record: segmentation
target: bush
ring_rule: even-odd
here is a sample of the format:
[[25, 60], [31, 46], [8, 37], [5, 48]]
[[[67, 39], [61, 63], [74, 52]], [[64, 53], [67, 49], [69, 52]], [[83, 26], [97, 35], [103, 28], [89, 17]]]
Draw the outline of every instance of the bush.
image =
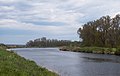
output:
[[115, 52], [116, 55], [120, 55], [120, 48], [117, 48]]

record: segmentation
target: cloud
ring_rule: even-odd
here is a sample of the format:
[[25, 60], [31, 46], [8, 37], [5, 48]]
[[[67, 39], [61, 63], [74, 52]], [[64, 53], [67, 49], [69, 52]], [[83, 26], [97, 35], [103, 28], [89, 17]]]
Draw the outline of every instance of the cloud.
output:
[[[68, 30], [71, 29], [75, 29], [73, 27], [63, 26], [46, 26], [40, 25], [42, 26], [32, 24], [30, 23], [22, 23], [14, 20], [8, 19], [4, 19], [0, 21], [0, 28], [4, 28], [8, 29], [6, 28], [12, 29], [25, 30], [27, 30], [39, 32], [47, 32], [51, 34], [68, 34], [72, 32], [73, 31]], [[69, 29], [66, 29], [67, 28]]]
[[[0, 0], [0, 29], [13, 29], [31, 31], [42, 34], [40, 35], [43, 36], [52, 37], [54, 36], [56, 38], [63, 37], [67, 39], [78, 39], [76, 38], [75, 38], [77, 33], [76, 32], [79, 27], [83, 27], [80, 25], [82, 25], [87, 22], [90, 21], [97, 19], [102, 16], [107, 15], [113, 16], [118, 13], [120, 12], [120, 8], [119, 5], [120, 1], [118, 0], [79, 0]], [[31, 37], [29, 38], [32, 38], [32, 34]], [[37, 37], [38, 35], [34, 36]]]
[[[14, 11], [10, 11], [9, 13], [6, 14], [4, 14], [4, 12], [2, 13], [3, 15], [7, 15], [8, 18], [13, 18], [19, 20], [25, 21], [28, 20], [29, 22], [34, 20], [34, 21], [40, 21], [40, 20], [43, 20], [43, 21], [49, 21], [50, 22], [51, 21], [51, 22], [56, 22], [57, 21], [58, 22], [70, 23], [71, 22], [71, 23], [76, 23], [76, 21], [78, 19], [78, 17], [83, 17], [84, 15], [83, 13], [80, 13], [80, 12], [76, 12], [74, 10], [64, 10], [64, 9], [58, 8], [59, 6], [61, 6], [61, 4], [54, 4], [54, 2], [52, 3], [48, 1], [49, 2], [46, 1], [42, 3], [41, 2], [28, 1], [26, 0], [26, 1], [23, 1], [26, 2], [26, 4], [24, 3], [22, 1], [18, 3], [20, 3], [20, 5], [19, 4], [17, 5], [17, 4], [13, 4], [13, 6], [11, 5], [12, 7], [14, 6], [16, 9], [14, 9]], [[25, 7], [27, 7], [26, 9], [24, 9]], [[21, 8], [23, 6], [24, 8]], [[14, 0], [12, 2], [14, 2]], [[29, 9], [28, 7], [30, 7]], [[25, 10], [23, 11], [23, 9]], [[60, 3], [60, 0], [59, 0]], [[55, 1], [56, 2], [56, 1]], [[18, 5], [19, 5], [19, 6]]]
[[14, 10], [14, 7], [10, 6], [12, 7], [6, 6], [0, 6], [0, 11], [9, 11]]
[[16, 2], [16, 0], [0, 0], [1, 3], [11, 3]]

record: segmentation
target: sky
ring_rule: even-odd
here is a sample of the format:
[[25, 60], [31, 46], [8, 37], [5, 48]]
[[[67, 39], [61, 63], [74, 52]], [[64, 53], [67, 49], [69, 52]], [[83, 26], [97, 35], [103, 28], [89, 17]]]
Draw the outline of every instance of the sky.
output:
[[103, 16], [109, 15], [113, 17], [114, 16], [120, 13], [120, 0], [0, 0], [0, 43], [11, 44], [24, 44], [30, 40], [36, 39], [37, 38], [46, 37], [51, 39], [55, 39], [74, 40], [79, 40], [79, 36], [77, 35], [77, 31], [81, 26], [87, 22], [98, 19]]

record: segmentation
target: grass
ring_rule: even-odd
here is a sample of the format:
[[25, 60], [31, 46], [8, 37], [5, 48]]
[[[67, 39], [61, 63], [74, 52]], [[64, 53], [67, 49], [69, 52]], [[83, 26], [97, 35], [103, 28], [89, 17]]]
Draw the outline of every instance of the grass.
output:
[[47, 70], [47, 69], [39, 67], [39, 65], [38, 67], [34, 61], [26, 60], [25, 58], [21, 57], [16, 54], [15, 53], [6, 51], [3, 47], [0, 47], [0, 76], [59, 76], [57, 74]]
[[75, 47], [67, 46], [63, 46], [65, 47], [60, 47], [60, 50], [64, 51], [68, 51], [79, 52], [91, 53], [104, 54], [109, 54], [116, 55], [120, 55], [120, 48], [112, 48], [98, 47]]

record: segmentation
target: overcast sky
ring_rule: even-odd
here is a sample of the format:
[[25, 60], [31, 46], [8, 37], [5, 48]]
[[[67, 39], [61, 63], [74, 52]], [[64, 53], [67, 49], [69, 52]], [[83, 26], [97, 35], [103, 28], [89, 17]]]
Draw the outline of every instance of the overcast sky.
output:
[[87, 22], [90, 21], [100, 18], [102, 16], [108, 15], [113, 16], [116, 14], [120, 13], [120, 0], [0, 0], [0, 43], [15, 44], [24, 44], [28, 41], [32, 39], [43, 37], [58, 39], [77, 40], [79, 40], [79, 38], [77, 34], [77, 29], [82, 25]]

